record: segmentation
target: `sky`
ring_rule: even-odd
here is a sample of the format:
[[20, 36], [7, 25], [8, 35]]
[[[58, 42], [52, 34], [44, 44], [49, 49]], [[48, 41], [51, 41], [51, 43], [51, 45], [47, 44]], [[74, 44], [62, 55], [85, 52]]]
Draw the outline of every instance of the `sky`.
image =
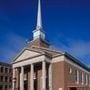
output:
[[[54, 49], [68, 52], [70, 54], [75, 57], [82, 62], [87, 65], [90, 66], [90, 0], [41, 0], [42, 4], [42, 14], [43, 30], [44, 30], [46, 35], [46, 39], [48, 40], [51, 45], [52, 48]], [[26, 46], [27, 42], [28, 41], [32, 40], [32, 31], [35, 30], [36, 26], [37, 14], [37, 4], [38, 0], [0, 0], [0, 61], [6, 62], [10, 63], [17, 54]]]

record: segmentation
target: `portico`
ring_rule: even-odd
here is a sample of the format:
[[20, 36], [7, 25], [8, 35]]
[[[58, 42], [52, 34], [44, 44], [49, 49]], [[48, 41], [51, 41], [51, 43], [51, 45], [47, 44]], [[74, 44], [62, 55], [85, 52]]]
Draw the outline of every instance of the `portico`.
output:
[[13, 66], [13, 90], [52, 90], [52, 86], [51, 79], [52, 78], [51, 75], [52, 77], [51, 72], [52, 72], [51, 69], [51, 64], [48, 60], [48, 63], [47, 61], [43, 59], [43, 61], [30, 63], [29, 61], [31, 60], [28, 60], [28, 64], [25, 64], [25, 61], [22, 66], [21, 62], [22, 63], [22, 61], [17, 63], [19, 64], [17, 66], [17, 64], [16, 62]]

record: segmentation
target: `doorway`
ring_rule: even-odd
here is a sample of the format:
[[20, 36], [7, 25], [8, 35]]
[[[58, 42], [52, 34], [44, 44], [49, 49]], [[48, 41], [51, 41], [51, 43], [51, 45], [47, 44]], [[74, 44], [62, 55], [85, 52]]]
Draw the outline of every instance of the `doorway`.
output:
[[77, 88], [76, 87], [73, 87], [69, 88], [69, 90], [77, 90]]
[[34, 79], [34, 90], [37, 90], [37, 79]]
[[24, 82], [24, 90], [28, 90], [28, 83], [26, 79]]

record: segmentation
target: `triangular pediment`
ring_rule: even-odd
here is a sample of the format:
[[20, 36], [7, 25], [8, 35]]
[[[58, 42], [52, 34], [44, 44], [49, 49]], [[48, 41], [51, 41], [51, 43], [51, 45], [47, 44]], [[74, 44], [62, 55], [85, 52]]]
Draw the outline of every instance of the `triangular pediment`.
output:
[[14, 62], [18, 62], [19, 61], [24, 60], [37, 56], [42, 55], [42, 53], [32, 50], [25, 49], [21, 52], [20, 52], [18, 56], [16, 56], [16, 59], [15, 57]]

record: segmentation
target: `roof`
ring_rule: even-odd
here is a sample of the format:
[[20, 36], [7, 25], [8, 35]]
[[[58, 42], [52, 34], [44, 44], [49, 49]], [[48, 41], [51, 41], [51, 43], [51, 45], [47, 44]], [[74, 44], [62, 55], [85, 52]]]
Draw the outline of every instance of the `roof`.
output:
[[69, 57], [69, 60], [73, 61], [75, 63], [85, 69], [89, 71], [90, 71], [90, 68], [83, 63], [79, 60], [69, 54], [70, 53], [65, 52], [64, 56], [65, 55], [68, 59]]
[[59, 51], [58, 51], [46, 48], [42, 47], [35, 47], [37, 46], [33, 47], [32, 48], [38, 51], [42, 51], [43, 52], [50, 57], [55, 57], [59, 55], [62, 55], [64, 53]]
[[14, 61], [26, 50], [32, 51], [43, 54], [45, 52], [35, 50], [35, 49], [24, 47], [26, 48], [22, 49], [23, 50], [19, 53], [18, 54], [18, 55], [13, 59], [12, 64], [13, 62]]
[[53, 58], [53, 57], [57, 57], [63, 55], [65, 55], [68, 59], [69, 57], [69, 60], [75, 63], [81, 67], [87, 70], [88, 71], [90, 71], [90, 68], [83, 63], [79, 60], [74, 57], [68, 53], [66, 52], [59, 51], [46, 48], [34, 47], [32, 47], [38, 50], [43, 51], [49, 56]]
[[55, 50], [50, 49], [42, 47], [33, 46], [32, 48], [27, 48], [29, 47], [24, 48], [14, 59], [15, 60], [17, 58], [26, 50], [34, 51], [39, 53], [44, 54], [51, 58], [52, 58], [64, 55], [65, 57], [69, 58], [69, 60], [75, 63], [81, 67], [88, 71], [90, 71], [90, 68], [83, 63], [82, 62], [71, 55], [69, 53]]
[[3, 62], [0, 62], [0, 65], [9, 66], [11, 66], [11, 64]]

